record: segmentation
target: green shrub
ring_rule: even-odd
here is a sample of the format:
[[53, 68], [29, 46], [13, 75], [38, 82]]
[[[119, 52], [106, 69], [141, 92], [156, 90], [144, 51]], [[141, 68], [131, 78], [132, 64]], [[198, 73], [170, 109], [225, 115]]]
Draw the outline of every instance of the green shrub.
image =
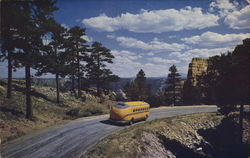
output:
[[78, 116], [79, 114], [80, 108], [78, 107], [76, 108], [74, 108], [66, 112], [67, 115], [74, 116]]
[[88, 107], [85, 111], [85, 112], [89, 112], [91, 115], [95, 115], [102, 114], [104, 113], [102, 108], [100, 107], [95, 106], [92, 106]]

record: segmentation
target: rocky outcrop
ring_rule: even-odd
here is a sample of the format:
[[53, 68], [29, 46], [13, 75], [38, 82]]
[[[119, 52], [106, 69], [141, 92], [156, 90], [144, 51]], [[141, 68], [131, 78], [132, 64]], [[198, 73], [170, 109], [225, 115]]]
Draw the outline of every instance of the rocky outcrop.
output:
[[197, 84], [197, 80], [199, 76], [200, 76], [207, 71], [208, 64], [208, 60], [207, 59], [197, 58], [193, 58], [191, 63], [189, 65], [187, 80], [187, 81], [191, 83], [192, 86], [196, 86]]
[[203, 93], [201, 93], [197, 85], [199, 77], [201, 77], [205, 72], [206, 74], [209, 64], [209, 63], [207, 59], [197, 58], [193, 58], [189, 66], [188, 72], [187, 79], [184, 84], [183, 91], [184, 89], [183, 94], [184, 104], [189, 105], [193, 105], [202, 104], [202, 101]]

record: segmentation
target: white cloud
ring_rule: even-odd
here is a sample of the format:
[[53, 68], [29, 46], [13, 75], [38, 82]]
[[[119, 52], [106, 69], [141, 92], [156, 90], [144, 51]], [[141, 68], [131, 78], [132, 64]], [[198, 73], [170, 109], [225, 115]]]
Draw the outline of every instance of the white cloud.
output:
[[237, 29], [249, 29], [250, 27], [250, 5], [247, 6], [242, 9], [238, 11], [234, 11], [228, 15], [226, 17], [224, 21], [226, 25], [227, 24], [230, 28]]
[[210, 3], [210, 9], [209, 7], [210, 11], [214, 12], [212, 11], [218, 10], [220, 16], [223, 17], [227, 15], [229, 15], [227, 14], [237, 9], [238, 5], [239, 5], [238, 2], [234, 1], [231, 4], [230, 0], [215, 0], [215, 1]]
[[186, 38], [182, 38], [181, 40], [184, 41], [189, 44], [194, 44], [204, 46], [222, 46], [220, 45], [234, 46], [242, 42], [242, 40], [246, 38], [250, 38], [250, 33], [230, 34], [221, 34], [213, 32], [205, 32], [203, 34]]
[[239, 9], [239, 3], [236, 1], [229, 2], [231, 1], [229, 0], [215, 0], [215, 1], [210, 3], [210, 8], [208, 9], [212, 12], [216, 12], [217, 10], [220, 16], [220, 17], [224, 19], [224, 23], [233, 29], [249, 29], [250, 27], [250, 17], [249, 19], [250, 11], [250, 5], [245, 6], [245, 7], [240, 10]]
[[123, 60], [121, 59], [126, 59], [124, 58], [131, 60], [136, 60], [140, 58], [142, 58], [142, 56], [130, 51], [124, 50], [111, 50], [111, 52], [115, 57], [116, 60], [117, 58]]
[[136, 48], [145, 50], [158, 51], [178, 51], [182, 50], [186, 48], [188, 48], [185, 44], [171, 43], [171, 44], [161, 41], [157, 38], [155, 38], [151, 41], [147, 43], [137, 39], [129, 37], [125, 37], [121, 36], [120, 37], [116, 37], [116, 39], [119, 43], [122, 46], [128, 48]]
[[147, 60], [141, 60], [142, 56], [130, 51], [124, 50], [111, 50], [111, 52], [115, 57], [114, 62], [113, 64], [109, 64], [108, 66], [112, 71], [113, 73], [118, 75], [121, 77], [135, 77], [139, 70], [143, 69], [146, 74], [147, 77], [153, 77], [166, 76], [168, 72], [169, 67], [174, 63], [175, 63], [179, 62], [175, 60], [170, 60], [164, 59], [157, 57]]
[[106, 37], [110, 39], [115, 39], [115, 35], [113, 34], [108, 34]]
[[93, 17], [88, 19], [82, 19], [82, 23], [89, 27], [102, 31], [106, 31], [111, 32], [116, 31], [121, 29], [125, 29], [133, 32], [144, 33], [159, 33], [173, 31], [196, 29], [201, 29], [209, 27], [218, 25], [218, 21], [219, 17], [215, 15], [210, 13], [206, 13], [202, 12], [202, 8], [197, 8], [188, 7], [178, 10], [174, 9], [156, 10], [151, 11], [143, 10], [138, 14], [124, 13], [119, 16], [115, 17], [109, 17], [103, 13], [97, 17]]
[[148, 52], [147, 55], [150, 56], [154, 56], [155, 52]]
[[175, 60], [171, 60], [158, 57], [153, 57], [148, 60], [151, 61], [158, 63], [162, 63], [173, 64], [180, 63], [180, 61]]
[[183, 53], [179, 52], [173, 52], [169, 54], [169, 57], [175, 57], [179, 59], [180, 60], [188, 62], [192, 60], [190, 59], [197, 57], [202, 58], [206, 58], [211, 57], [217, 55], [223, 54], [233, 50], [233, 48], [229, 48], [230, 47], [226, 48], [221, 48], [205, 49], [191, 49]]

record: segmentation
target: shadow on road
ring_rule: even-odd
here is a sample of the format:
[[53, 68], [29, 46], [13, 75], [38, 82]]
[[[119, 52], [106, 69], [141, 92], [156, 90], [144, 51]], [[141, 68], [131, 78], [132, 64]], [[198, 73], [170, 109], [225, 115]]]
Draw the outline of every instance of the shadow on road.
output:
[[121, 123], [108, 120], [103, 120], [99, 122], [101, 123], [114, 126], [119, 126], [122, 127], [127, 126], [129, 125], [125, 123]]

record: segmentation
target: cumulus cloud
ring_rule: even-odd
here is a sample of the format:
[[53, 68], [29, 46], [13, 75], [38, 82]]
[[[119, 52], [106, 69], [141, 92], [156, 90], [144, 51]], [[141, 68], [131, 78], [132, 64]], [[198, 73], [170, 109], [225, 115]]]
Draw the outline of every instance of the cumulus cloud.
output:
[[117, 58], [122, 60], [122, 59], [126, 58], [132, 60], [136, 60], [140, 58], [142, 58], [142, 56], [130, 51], [124, 50], [111, 50], [111, 52], [115, 57], [116, 60]]
[[105, 14], [102, 14], [98, 16], [87, 19], [82, 19], [82, 23], [89, 27], [102, 31], [106, 31], [111, 32], [116, 31], [121, 29], [125, 29], [133, 32], [142, 33], [159, 33], [173, 31], [178, 31], [186, 29], [188, 30], [193, 29], [201, 29], [209, 27], [218, 25], [218, 21], [219, 17], [215, 15], [210, 13], [206, 13], [202, 12], [202, 8], [197, 8], [188, 7], [178, 10], [174, 9], [156, 10], [149, 11], [145, 10], [141, 10], [141, 12], [137, 14], [124, 13], [119, 16], [115, 17], [110, 17]]
[[242, 9], [238, 11], [233, 11], [231, 14], [227, 15], [225, 19], [224, 20], [225, 24], [227, 24], [230, 28], [237, 29], [249, 29], [250, 27], [250, 5], [247, 6]]
[[209, 10], [212, 11], [212, 12], [217, 10], [218, 11], [220, 16], [223, 17], [227, 15], [231, 12], [237, 9], [238, 5], [239, 5], [238, 2], [235, 1], [231, 2], [229, 1], [231, 0], [215, 0], [215, 1], [210, 3], [210, 7]]
[[158, 63], [164, 63], [173, 64], [180, 63], [180, 61], [175, 60], [171, 60], [158, 57], [153, 57], [148, 60], [151, 61]]
[[228, 48], [220, 48], [206, 49], [208, 48], [202, 49], [191, 49], [183, 53], [179, 52], [173, 52], [169, 54], [169, 57], [174, 57], [179, 59], [180, 60], [189, 62], [193, 58], [197, 57], [202, 58], [206, 58], [217, 55], [223, 54], [233, 50], [233, 48], [232, 48], [226, 47]]
[[189, 47], [184, 44], [172, 43], [170, 44], [162, 41], [157, 38], [154, 38], [152, 41], [148, 42], [144, 42], [140, 40], [134, 38], [121, 36], [119, 37], [114, 37], [119, 43], [122, 46], [128, 48], [135, 48], [144, 50], [155, 51], [179, 51], [187, 48]]
[[248, 5], [244, 7], [241, 9], [239, 9], [239, 3], [235, 1], [230, 2], [229, 0], [215, 0], [215, 1], [210, 3], [210, 8], [208, 9], [212, 12], [216, 12], [217, 11], [219, 13], [220, 17], [224, 19], [224, 23], [233, 29], [246, 29], [250, 28], [250, 17], [249, 19], [250, 11], [250, 5]]
[[[113, 72], [121, 77], [135, 77], [139, 70], [142, 69], [145, 71], [147, 77], [153, 77], [166, 76], [169, 67], [173, 64], [178, 63], [178, 61], [174, 60], [163, 59], [159, 57], [155, 57], [146, 59], [147, 58], [142, 58], [142, 56], [134, 52], [126, 50], [111, 50], [111, 53], [115, 56], [113, 64], [108, 64], [108, 66], [112, 71]], [[185, 73], [187, 72], [182, 72]]]
[[221, 34], [213, 32], [205, 32], [203, 34], [186, 38], [182, 38], [181, 40], [184, 41], [189, 44], [194, 44], [204, 46], [222, 46], [220, 45], [234, 46], [241, 42], [242, 40], [246, 38], [250, 38], [250, 33], [231, 34]]
[[154, 56], [156, 52], [148, 52], [147, 55], [150, 56]]

